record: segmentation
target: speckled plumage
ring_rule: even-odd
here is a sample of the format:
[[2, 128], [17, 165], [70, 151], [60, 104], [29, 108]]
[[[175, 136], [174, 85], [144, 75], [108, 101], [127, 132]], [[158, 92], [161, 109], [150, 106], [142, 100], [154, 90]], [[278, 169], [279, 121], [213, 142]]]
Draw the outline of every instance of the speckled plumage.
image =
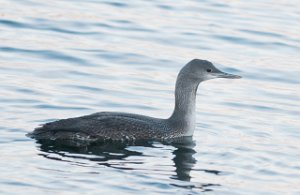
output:
[[38, 137], [41, 139], [63, 139], [96, 140], [101, 139], [105, 140], [109, 139], [114, 140], [126, 140], [145, 139], [149, 139], [153, 138], [156, 139], [169, 138], [167, 137], [173, 138], [172, 134], [169, 134], [173, 126], [165, 119], [161, 119], [140, 115], [126, 113], [106, 112], [100, 112], [89, 115], [80, 117], [65, 119], [45, 124], [41, 127], [36, 129], [33, 133], [33, 137]]
[[167, 119], [162, 119], [129, 113], [107, 112], [101, 112], [85, 116], [60, 120], [44, 124], [40, 127], [36, 128], [29, 136], [39, 139], [60, 140], [97, 141], [100, 140], [120, 140], [163, 139], [174, 138], [186, 136], [192, 136], [195, 128], [195, 108], [196, 94], [199, 83], [206, 80], [214, 78], [241, 78], [238, 76], [224, 73], [214, 67], [212, 63], [204, 60], [195, 59], [191, 61], [185, 66], [180, 71], [177, 78], [175, 90], [175, 107], [172, 115]]

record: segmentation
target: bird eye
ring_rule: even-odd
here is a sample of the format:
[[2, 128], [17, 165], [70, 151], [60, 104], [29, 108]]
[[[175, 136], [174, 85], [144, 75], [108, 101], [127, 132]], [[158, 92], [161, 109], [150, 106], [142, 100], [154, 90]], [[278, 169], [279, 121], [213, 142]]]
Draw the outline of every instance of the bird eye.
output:
[[209, 72], [212, 72], [212, 69], [208, 69], [205, 71]]

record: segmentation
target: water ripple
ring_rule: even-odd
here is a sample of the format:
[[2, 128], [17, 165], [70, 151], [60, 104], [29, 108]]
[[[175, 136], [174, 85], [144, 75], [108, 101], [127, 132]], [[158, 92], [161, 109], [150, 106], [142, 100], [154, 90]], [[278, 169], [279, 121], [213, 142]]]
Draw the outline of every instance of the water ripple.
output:
[[0, 51], [3, 52], [14, 53], [18, 53], [36, 56], [40, 58], [46, 58], [50, 60], [58, 60], [72, 62], [79, 66], [86, 65], [92, 65], [88, 62], [80, 58], [65, 54], [61, 52], [54, 51], [48, 50], [40, 50], [24, 49], [20, 48], [4, 47], [0, 47]]

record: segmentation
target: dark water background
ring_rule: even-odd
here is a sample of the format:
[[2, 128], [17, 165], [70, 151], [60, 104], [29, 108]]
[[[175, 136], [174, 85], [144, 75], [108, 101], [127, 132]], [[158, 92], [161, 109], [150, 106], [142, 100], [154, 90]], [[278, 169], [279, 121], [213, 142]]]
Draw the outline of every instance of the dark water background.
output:
[[[54, 0], [50, 1], [26, 0], [0, 0], [0, 172], [0, 194], [187, 194], [300, 194], [300, 89], [300, 3], [296, 1], [247, 0], [233, 1], [140, 1]], [[88, 114], [99, 111], [115, 111], [139, 113], [159, 117], [168, 117], [173, 108], [173, 94], [175, 79], [180, 68], [192, 58], [208, 59], [222, 70], [243, 76], [243, 80], [213, 80], [200, 85], [197, 100], [197, 124], [193, 139], [171, 144], [157, 142], [132, 146], [116, 145], [104, 145], [85, 148], [73, 148], [54, 146], [49, 143], [37, 143], [24, 135], [40, 124], [49, 121]]]

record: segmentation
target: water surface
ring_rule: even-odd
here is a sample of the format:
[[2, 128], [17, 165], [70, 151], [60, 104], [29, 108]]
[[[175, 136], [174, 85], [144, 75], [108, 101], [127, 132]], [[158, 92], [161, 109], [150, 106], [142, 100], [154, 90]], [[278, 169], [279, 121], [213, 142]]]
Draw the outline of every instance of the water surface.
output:
[[[299, 122], [300, 110], [299, 76], [300, 30], [300, 4], [296, 1], [221, 1], [79, 1], [56, 0], [50, 1], [24, 0], [16, 1], [0, 0], [0, 108], [0, 194], [141, 194], [253, 194], [299, 194], [300, 172], [300, 126]], [[165, 118], [172, 113], [174, 86], [176, 76], [181, 67], [193, 58], [207, 59], [213, 62], [222, 70], [243, 76], [242, 80], [214, 80], [200, 84], [197, 99], [197, 124], [193, 139], [175, 143], [137, 143], [133, 145], [96, 145], [84, 148], [64, 147], [30, 139], [24, 135], [40, 124], [58, 119], [78, 116], [100, 111], [116, 111], [136, 113]]]

